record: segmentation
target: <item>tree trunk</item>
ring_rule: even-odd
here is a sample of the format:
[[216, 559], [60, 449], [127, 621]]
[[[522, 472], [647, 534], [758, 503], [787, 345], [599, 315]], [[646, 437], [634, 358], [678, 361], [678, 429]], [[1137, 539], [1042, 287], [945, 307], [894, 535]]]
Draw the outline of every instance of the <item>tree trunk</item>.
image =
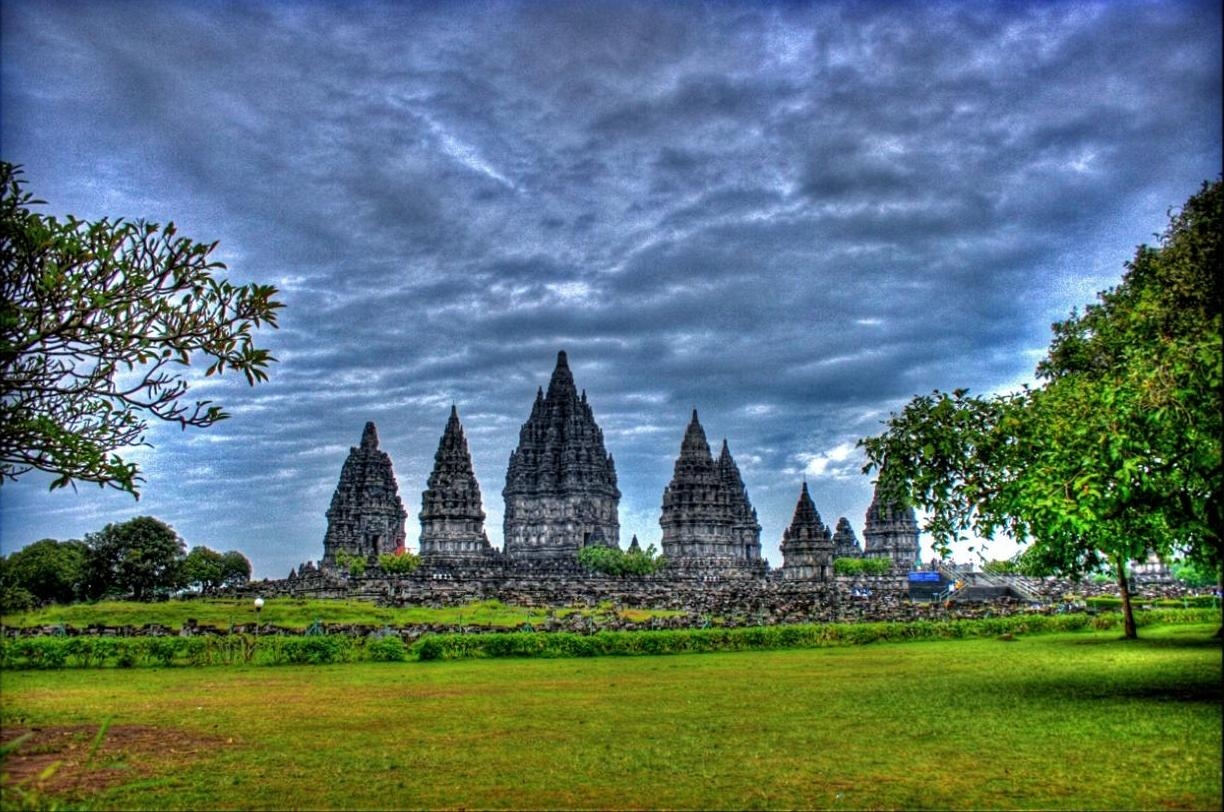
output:
[[1126, 557], [1118, 554], [1115, 558], [1115, 564], [1121, 599], [1124, 619], [1124, 639], [1137, 639], [1137, 631], [1134, 616], [1126, 569]]

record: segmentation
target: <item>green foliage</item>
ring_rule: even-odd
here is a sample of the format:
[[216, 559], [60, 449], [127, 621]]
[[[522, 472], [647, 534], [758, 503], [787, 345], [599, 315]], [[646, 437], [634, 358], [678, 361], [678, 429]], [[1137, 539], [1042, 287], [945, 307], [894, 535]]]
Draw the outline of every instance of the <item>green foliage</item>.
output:
[[387, 635], [367, 643], [366, 652], [369, 660], [376, 662], [402, 662], [408, 658], [408, 650], [401, 638], [395, 635]]
[[312, 635], [299, 637], [282, 637], [270, 638], [271, 644], [278, 646], [280, 654], [286, 663], [319, 665], [344, 661], [352, 646], [348, 637], [332, 635]]
[[1171, 572], [1174, 578], [1191, 588], [1201, 588], [1219, 584], [1219, 573], [1200, 561], [1184, 559], [1174, 562], [1171, 566]]
[[633, 575], [647, 575], [663, 569], [666, 565], [666, 558], [659, 554], [652, 543], [645, 550], [637, 549], [626, 552], [617, 547], [610, 547], [595, 545], [582, 548], [578, 554], [578, 562], [588, 570], [614, 576]]
[[985, 562], [982, 566], [982, 571], [989, 575], [1017, 575], [1021, 574], [1019, 564], [1015, 559], [1001, 560], [996, 559]]
[[24, 588], [16, 585], [5, 584], [0, 586], [0, 612], [5, 614], [25, 612], [34, 608], [38, 602], [33, 594]]
[[1124, 565], [1153, 551], [1165, 557], [1179, 548], [1218, 571], [1221, 561], [1222, 468], [1221, 463], [1222, 403], [1220, 236], [1224, 229], [1224, 183], [1205, 184], [1172, 219], [1157, 248], [1141, 246], [1118, 287], [1100, 294], [1098, 303], [1054, 326], [1054, 341], [1037, 371], [1044, 382], [1039, 388], [987, 398], [969, 396], [965, 390], [918, 397], [890, 419], [885, 434], [861, 441], [887, 495], [927, 511], [927, 528], [943, 552], [968, 529], [987, 539], [1000, 531], [1031, 543], [1025, 562], [1036, 570], [1080, 575], [1110, 564], [1126, 598]]
[[75, 540], [60, 542], [53, 539], [43, 539], [14, 552], [6, 558], [0, 581], [3, 585], [25, 590], [39, 603], [71, 603], [82, 595], [86, 573], [87, 548], [85, 544]]
[[342, 550], [336, 553], [335, 557], [337, 565], [342, 569], [346, 570], [351, 577], [360, 577], [364, 575], [368, 565], [367, 558], [358, 554], [351, 554]]
[[386, 553], [378, 555], [378, 566], [385, 574], [408, 574], [414, 571], [420, 566], [421, 561], [420, 556], [405, 550], [399, 553]]
[[[587, 616], [608, 614], [597, 607], [572, 608], [528, 607], [503, 604], [494, 599], [447, 607], [381, 607], [370, 601], [347, 599], [268, 598], [262, 611], [262, 621], [287, 629], [304, 630], [317, 619], [326, 624], [358, 625], [374, 627], [417, 624], [455, 624], [491, 627], [514, 627], [572, 615]], [[253, 622], [256, 616], [250, 599], [204, 598], [190, 596], [152, 603], [107, 600], [63, 606], [49, 606], [26, 612], [7, 614], [0, 619], [9, 628], [29, 628], [60, 624], [81, 629], [92, 625], [141, 627], [153, 623], [174, 630], [182, 629], [190, 619], [201, 625], [226, 630], [235, 623]], [[678, 610], [625, 609], [618, 612], [621, 617], [638, 622], [682, 615]]]
[[186, 585], [196, 588], [204, 592], [212, 592], [224, 582], [222, 554], [203, 546], [196, 546], [189, 551], [183, 563], [183, 580]]
[[236, 549], [221, 554], [221, 573], [223, 585], [232, 587], [244, 585], [249, 582], [252, 569], [249, 559]]
[[[478, 634], [431, 634], [407, 647], [398, 635], [229, 635], [110, 637], [76, 636], [29, 636], [0, 639], [0, 667], [6, 670], [258, 665], [317, 665], [339, 663], [451, 660], [481, 658], [579, 658], [613, 656], [641, 656], [855, 646], [884, 642], [928, 641], [1120, 628], [1124, 616], [1108, 611], [1099, 614], [1021, 615], [969, 620], [940, 620], [652, 631], [603, 631], [588, 635], [564, 632], [517, 632]], [[1179, 604], [1138, 612], [1139, 625], [1219, 623], [1219, 608], [1200, 601], [1198, 608], [1180, 608]], [[1095, 601], [1096, 609], [1114, 609], [1108, 601]]]
[[834, 560], [834, 571], [836, 575], [847, 576], [865, 575], [870, 576], [880, 576], [890, 574], [893, 568], [892, 560], [884, 558], [872, 558], [845, 557]]
[[65, 222], [30, 211], [39, 202], [23, 190], [19, 167], [0, 161], [0, 459], [0, 478], [14, 479], [34, 468], [54, 474], [53, 489], [81, 480], [137, 494], [142, 479], [137, 465], [122, 458], [124, 448], [143, 445], [150, 417], [192, 427], [207, 427], [229, 416], [211, 401], [181, 402], [189, 387], [181, 370], [203, 355], [209, 376], [229, 368], [242, 373], [251, 385], [266, 380], [271, 354], [253, 343], [252, 331], [266, 324], [274, 328], [279, 307], [274, 286], [251, 284], [240, 287], [214, 275], [226, 266], [209, 258], [216, 246], [178, 237], [174, 226], [119, 220], [81, 221], [70, 215]]
[[85, 544], [88, 549], [86, 595], [97, 598], [107, 594], [125, 595], [140, 601], [166, 596], [183, 585], [183, 564], [185, 557], [185, 544], [171, 527], [152, 517], [136, 517], [126, 522], [109, 524], [97, 533], [86, 534]]
[[[529, 632], [482, 635], [445, 634], [424, 636], [411, 649], [421, 661], [479, 658], [534, 657], [542, 658], [647, 655], [810, 648], [889, 642], [994, 637], [1005, 634], [1033, 634], [1119, 628], [1123, 621], [1118, 614], [1087, 615], [1083, 613], [1054, 615], [1026, 614], [983, 619], [903, 622], [843, 623], [738, 628], [650, 631], [607, 631], [589, 635]], [[1208, 609], [1166, 609], [1138, 613], [1139, 625], [1178, 623], [1218, 623], [1219, 611]]]

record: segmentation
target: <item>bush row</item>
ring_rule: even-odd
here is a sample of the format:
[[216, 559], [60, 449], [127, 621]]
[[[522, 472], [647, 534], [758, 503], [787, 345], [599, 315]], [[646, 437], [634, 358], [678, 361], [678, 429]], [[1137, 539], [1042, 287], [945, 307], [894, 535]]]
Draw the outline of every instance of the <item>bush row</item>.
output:
[[[1019, 634], [1121, 629], [1123, 616], [1117, 614], [1089, 615], [1084, 614], [1040, 615], [1035, 614], [976, 619], [798, 625], [721, 629], [616, 632], [606, 631], [590, 635], [567, 633], [513, 633], [493, 635], [433, 635], [420, 639], [412, 650], [419, 660], [461, 659], [465, 658], [621, 656], [824, 647], [894, 641], [954, 639]], [[1220, 623], [1220, 613], [1213, 610], [1159, 610], [1137, 613], [1138, 625], [1173, 623]]]
[[[631, 656], [705, 652], [785, 649], [867, 644], [875, 642], [950, 639], [1121, 628], [1122, 615], [1114, 613], [1090, 615], [1080, 613], [1057, 615], [1030, 614], [978, 619], [770, 626], [749, 628], [643, 631], [605, 631], [587, 635], [564, 632], [521, 632], [471, 635], [455, 634], [427, 635], [409, 648], [399, 637], [340, 635], [297, 636], [234, 634], [222, 636], [109, 638], [44, 636], [0, 639], [0, 669], [48, 669], [91, 667], [155, 667], [227, 665], [264, 665], [447, 660], [469, 658]], [[1139, 625], [1174, 623], [1220, 623], [1220, 612], [1214, 609], [1163, 609], [1136, 613]]]
[[41, 636], [0, 640], [0, 669], [55, 669], [69, 667], [128, 667], [173, 666], [317, 664], [370, 661], [402, 661], [408, 658], [408, 648], [400, 638], [392, 636], [370, 638], [342, 635], [298, 636], [232, 634], [222, 636], [176, 637], [134, 637], [130, 638]]
[[[1132, 604], [1137, 607], [1151, 606], [1157, 608], [1198, 608], [1219, 607], [1220, 599], [1212, 595], [1195, 595], [1182, 598], [1163, 598], [1151, 599], [1132, 596]], [[1110, 610], [1121, 609], [1122, 603], [1121, 598], [1116, 596], [1098, 596], [1085, 598], [1085, 602], [1088, 606], [1098, 609]]]

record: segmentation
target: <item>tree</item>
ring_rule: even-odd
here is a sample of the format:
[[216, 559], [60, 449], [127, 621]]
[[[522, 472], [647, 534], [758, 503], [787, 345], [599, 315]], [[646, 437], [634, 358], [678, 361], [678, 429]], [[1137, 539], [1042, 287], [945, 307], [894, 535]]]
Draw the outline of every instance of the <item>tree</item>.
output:
[[1166, 558], [1179, 551], [1220, 573], [1222, 482], [1220, 443], [1222, 404], [1220, 234], [1224, 227], [1224, 185], [1219, 181], [1205, 185], [1171, 220], [1158, 247], [1140, 246], [1118, 286], [1099, 295], [1098, 302], [1054, 325], [1052, 347], [1037, 369], [1041, 386], [994, 397], [972, 397], [964, 390], [917, 397], [890, 419], [883, 435], [861, 441], [869, 460], [865, 470], [880, 469], [880, 485], [888, 495], [922, 507], [929, 514], [926, 526], [943, 552], [967, 529], [987, 538], [1000, 531], [1029, 544], [1025, 566], [1075, 575], [1091, 572], [1105, 562], [1113, 569], [1122, 597], [1127, 638], [1136, 636], [1125, 565], [1153, 550]]
[[186, 550], [184, 542], [171, 527], [152, 517], [144, 516], [117, 524], [108, 524], [99, 532], [85, 535], [85, 543], [89, 549], [87, 569], [87, 593], [94, 598], [109, 594], [129, 596], [138, 601], [167, 596], [171, 592], [183, 586], [183, 565]]
[[6, 558], [5, 581], [29, 592], [34, 599], [41, 603], [53, 602], [67, 605], [81, 597], [85, 578], [87, 548], [81, 541], [73, 540], [62, 542], [52, 539], [43, 539], [16, 551]]
[[187, 586], [194, 587], [205, 593], [211, 592], [220, 586], [224, 580], [223, 563], [223, 555], [204, 546], [192, 547], [183, 562], [182, 571], [183, 581]]
[[232, 550], [221, 554], [221, 576], [223, 585], [231, 587], [244, 585], [249, 581], [252, 571], [251, 563], [242, 553]]
[[209, 258], [218, 243], [202, 244], [178, 236], [174, 226], [106, 219], [91, 223], [69, 216], [65, 222], [33, 212], [29, 207], [41, 203], [22, 189], [19, 168], [0, 161], [0, 483], [36, 469], [55, 474], [52, 490], [81, 480], [126, 491], [137, 497], [142, 478], [136, 464], [124, 460], [118, 451], [143, 444], [151, 417], [189, 427], [207, 427], [229, 416], [210, 401], [184, 402], [189, 387], [181, 369], [203, 355], [208, 376], [236, 369], [252, 385], [267, 379], [267, 367], [275, 360], [266, 349], [256, 347], [251, 333], [261, 325], [277, 326], [276, 288], [252, 283], [241, 287], [214, 275], [226, 266]]

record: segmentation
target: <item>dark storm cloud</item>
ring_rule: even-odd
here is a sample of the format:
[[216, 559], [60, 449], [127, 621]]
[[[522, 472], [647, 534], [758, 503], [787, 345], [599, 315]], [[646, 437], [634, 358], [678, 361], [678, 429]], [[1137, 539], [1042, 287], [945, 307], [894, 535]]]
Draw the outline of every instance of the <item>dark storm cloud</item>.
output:
[[287, 303], [281, 330], [264, 338], [281, 360], [268, 383], [252, 389], [227, 379], [201, 381], [200, 395], [221, 400], [235, 418], [199, 436], [156, 427], [140, 456], [150, 478], [139, 506], [109, 493], [44, 494], [38, 478], [3, 487], [4, 550], [45, 536], [70, 537], [140, 512], [170, 520], [190, 542], [248, 551], [261, 575], [277, 575], [320, 552], [324, 511], [346, 451], [375, 419], [412, 515], [451, 403], [460, 406], [495, 539], [500, 537], [502, 474], [534, 395], [564, 348], [619, 464], [625, 534], [658, 541], [658, 504], [692, 407], [698, 407], [713, 443], [727, 436], [760, 513], [771, 558], [805, 474], [823, 516], [860, 522], [871, 492], [852, 444], [913, 394], [936, 388], [1000, 389], [1023, 382], [1048, 340], [1048, 323], [1118, 279], [1122, 262], [1220, 163], [1220, 11], [1214, 3], [778, 3], [726, 4], [453, 2], [436, 4], [14, 2], [3, 4], [2, 157], [25, 164], [30, 187], [56, 213], [174, 219], [186, 235], [217, 241], [234, 279], [276, 283]]

